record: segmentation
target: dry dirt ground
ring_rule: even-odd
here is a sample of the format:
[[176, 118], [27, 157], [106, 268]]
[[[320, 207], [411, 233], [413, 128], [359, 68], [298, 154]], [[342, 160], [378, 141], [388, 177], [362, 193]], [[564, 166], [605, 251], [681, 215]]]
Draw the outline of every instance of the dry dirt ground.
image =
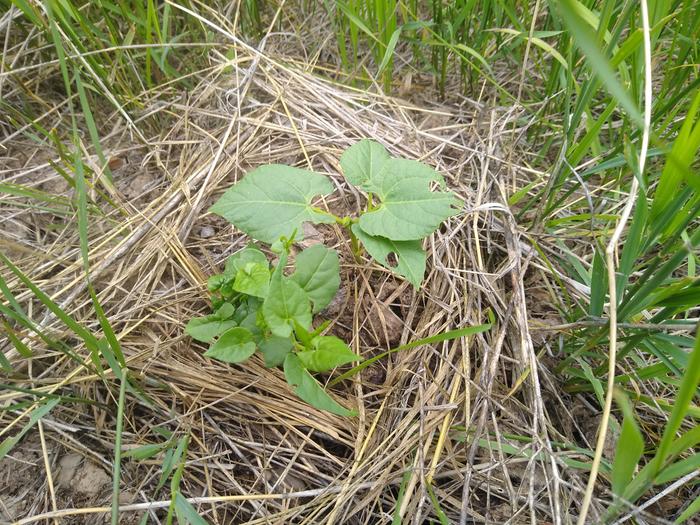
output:
[[[563, 398], [552, 367], [558, 356], [558, 340], [540, 329], [561, 321], [549, 301], [552, 288], [563, 284], [573, 300], [587, 292], [544, 263], [511, 213], [505, 197], [534, 180], [533, 190], [545, 182], [542, 174], [528, 167], [523, 123], [513, 109], [455, 96], [439, 104], [429, 84], [417, 76], [401, 98], [392, 98], [322, 80], [309, 65], [240, 47], [236, 61], [227, 64], [217, 50], [192, 92], [160, 92], [127, 119], [106, 107], [98, 114], [114, 185], [90, 179], [90, 278], [118, 337], [138, 392], [126, 393], [123, 449], [164, 442], [165, 433], [190, 437], [181, 490], [193, 503], [209, 523], [390, 523], [398, 516], [406, 523], [437, 523], [440, 511], [453, 523], [564, 523], [574, 515], [587, 476], [571, 464], [586, 459], [596, 412], [581, 398]], [[325, 203], [331, 210], [357, 210], [363, 200], [339, 176], [339, 154], [352, 143], [367, 136], [381, 142], [395, 155], [421, 160], [437, 168], [464, 201], [464, 208], [427, 242], [429, 264], [424, 286], [417, 291], [369, 261], [355, 262], [340, 231], [330, 226], [308, 231], [308, 238], [337, 248], [342, 254], [342, 291], [322, 317], [365, 358], [397, 345], [457, 328], [494, 321], [484, 334], [398, 352], [332, 389], [338, 400], [359, 410], [358, 418], [343, 418], [312, 409], [295, 398], [278, 369], [266, 369], [257, 357], [238, 367], [203, 358], [204, 348], [183, 334], [186, 320], [207, 310], [205, 277], [217, 271], [227, 256], [246, 245], [247, 239], [206, 210], [225, 189], [256, 166], [268, 163], [292, 164], [328, 174], [337, 190]], [[23, 333], [35, 355], [22, 361], [0, 341], [18, 367], [5, 381], [65, 398], [42, 422], [43, 444], [36, 425], [0, 464], [0, 515], [4, 521], [53, 522], [41, 514], [64, 516], [62, 523], [102, 523], [108, 515], [96, 508], [109, 504], [119, 382], [107, 371], [103, 380], [86, 365]], [[25, 206], [30, 199], [20, 195], [3, 199], [0, 245], [5, 254], [88, 330], [100, 333], [82, 270], [72, 188], [54, 170], [55, 152], [16, 136], [7, 139], [2, 181], [48, 193], [55, 198], [40, 209]], [[147, 503], [152, 524], [163, 520], [170, 497], [169, 485], [157, 490], [164, 452], [145, 460], [123, 459], [121, 522], [139, 521]], [[2, 275], [35, 322], [86, 360], [86, 346], [5, 269]], [[2, 425], [11, 436], [25, 423], [10, 424], [27, 406], [3, 412]], [[20, 391], [6, 390], [0, 394], [3, 407], [35, 399]], [[562, 249], [545, 236], [537, 241], [546, 254]]]

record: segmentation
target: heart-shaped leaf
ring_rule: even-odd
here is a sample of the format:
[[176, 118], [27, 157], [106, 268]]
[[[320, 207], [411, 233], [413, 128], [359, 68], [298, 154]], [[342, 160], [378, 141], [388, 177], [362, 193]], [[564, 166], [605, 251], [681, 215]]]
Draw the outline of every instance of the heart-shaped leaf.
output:
[[338, 255], [336, 251], [326, 248], [322, 243], [310, 247], [297, 255], [295, 263], [296, 271], [291, 277], [306, 293], [313, 303], [313, 313], [318, 312], [328, 305], [336, 294], [340, 284]]
[[194, 339], [198, 341], [209, 343], [216, 337], [220, 335], [229, 329], [237, 325], [236, 320], [221, 320], [217, 314], [212, 314], [203, 317], [191, 319], [187, 324], [185, 329], [186, 333]]
[[372, 191], [373, 184], [373, 180], [379, 172], [386, 161], [390, 159], [389, 154], [384, 147], [380, 144], [371, 140], [363, 139], [346, 150], [341, 157], [340, 162], [344, 176], [349, 182], [356, 186]]
[[377, 177], [379, 183], [375, 190], [381, 202], [375, 209], [362, 215], [359, 220], [359, 224], [366, 233], [398, 241], [422, 239], [436, 230], [445, 219], [459, 212], [455, 207], [460, 204], [453, 192], [431, 191], [430, 186], [431, 181], [441, 181], [440, 175], [429, 167], [418, 162], [402, 159], [391, 159], [385, 162]]
[[351, 351], [347, 344], [340, 339], [334, 336], [318, 336], [312, 340], [313, 350], [298, 352], [297, 355], [305, 368], [315, 372], [325, 372], [334, 368], [360, 359], [360, 357]]
[[[420, 288], [424, 276], [426, 264], [426, 254], [422, 247], [420, 240], [400, 241], [395, 241], [379, 236], [372, 236], [366, 233], [358, 224], [353, 224], [352, 231], [362, 243], [370, 255], [380, 264], [395, 273], [407, 279], [416, 289]], [[393, 266], [388, 257], [393, 254], [396, 260]]]
[[263, 303], [262, 310], [265, 321], [273, 334], [280, 337], [290, 337], [295, 322], [306, 328], [311, 326], [312, 318], [310, 301], [305, 291], [294, 281], [284, 276], [282, 271], [287, 261], [286, 253], [283, 253], [271, 279], [268, 295]]
[[256, 348], [251, 332], [244, 328], [238, 327], [234, 327], [225, 332], [221, 336], [209, 349], [204, 355], [217, 360], [228, 363], [239, 363], [246, 360], [255, 352]]
[[322, 175], [309, 171], [282, 165], [267, 165], [257, 168], [228, 190], [222, 196], [209, 210], [222, 216], [239, 229], [256, 239], [269, 243], [273, 243], [283, 236], [290, 238], [295, 231], [297, 240], [303, 238], [302, 224], [307, 221], [317, 223], [332, 223], [336, 220], [329, 214], [318, 211], [310, 204], [319, 195], [325, 195], [331, 192], [333, 188], [328, 179]]
[[289, 353], [286, 357], [284, 363], [284, 368], [285, 378], [297, 396], [314, 407], [342, 416], [348, 416], [355, 415], [355, 412], [347, 409], [331, 398], [309, 372], [303, 366], [299, 358], [293, 353]]

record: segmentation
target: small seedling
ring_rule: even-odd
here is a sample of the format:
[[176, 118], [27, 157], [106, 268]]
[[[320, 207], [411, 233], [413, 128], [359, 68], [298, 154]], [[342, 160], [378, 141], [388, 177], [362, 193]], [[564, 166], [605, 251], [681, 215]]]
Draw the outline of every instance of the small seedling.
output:
[[205, 355], [229, 363], [241, 363], [259, 349], [268, 367], [283, 366], [286, 379], [299, 397], [313, 406], [341, 415], [353, 414], [329, 397], [310, 372], [326, 372], [360, 358], [338, 337], [321, 335], [327, 325], [312, 329], [313, 315], [327, 306], [336, 294], [340, 283], [338, 254], [322, 245], [315, 245], [296, 254], [294, 271], [288, 275], [284, 272], [291, 247], [304, 222], [338, 224], [348, 232], [353, 253], [359, 259], [364, 248], [375, 261], [419, 287], [425, 274], [426, 257], [421, 240], [436, 230], [445, 219], [457, 213], [460, 202], [452, 192], [444, 191], [444, 180], [432, 168], [415, 161], [392, 158], [380, 144], [364, 139], [342, 154], [340, 163], [346, 180], [366, 193], [366, 209], [357, 217], [337, 216], [313, 204], [315, 200], [332, 192], [333, 186], [324, 175], [283, 165], [265, 165], [253, 171], [226, 192], [210, 211], [222, 216], [253, 239], [267, 243], [279, 256], [277, 264], [271, 266], [265, 254], [256, 247], [250, 246], [228, 258], [223, 273], [211, 277], [207, 283], [212, 296], [213, 314], [189, 321], [186, 330], [194, 339], [212, 344]]

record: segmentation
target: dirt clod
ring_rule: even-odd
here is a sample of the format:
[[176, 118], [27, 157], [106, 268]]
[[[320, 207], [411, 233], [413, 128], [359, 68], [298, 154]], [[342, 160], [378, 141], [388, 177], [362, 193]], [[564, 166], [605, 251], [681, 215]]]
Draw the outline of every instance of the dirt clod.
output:
[[375, 302], [369, 310], [368, 321], [377, 344], [381, 346], [386, 344], [393, 345], [400, 340], [403, 329], [403, 322], [401, 318], [393, 312], [391, 308], [382, 302]]
[[100, 493], [103, 488], [110, 483], [111, 477], [100, 467], [90, 462], [85, 462], [76, 476], [77, 482], [75, 486], [76, 491], [88, 497], [93, 497]]
[[72, 453], [64, 456], [59, 460], [59, 471], [56, 479], [56, 483], [59, 488], [66, 488], [70, 487], [81, 462], [83, 458], [80, 454]]

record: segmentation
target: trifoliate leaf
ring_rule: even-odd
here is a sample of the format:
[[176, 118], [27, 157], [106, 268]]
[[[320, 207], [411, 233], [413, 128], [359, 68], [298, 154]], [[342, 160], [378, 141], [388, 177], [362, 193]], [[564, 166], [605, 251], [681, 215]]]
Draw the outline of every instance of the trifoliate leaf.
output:
[[262, 310], [265, 321], [273, 334], [280, 337], [289, 337], [292, 332], [292, 328], [295, 321], [305, 327], [310, 327], [312, 320], [311, 307], [309, 299], [306, 293], [296, 282], [284, 276], [282, 270], [287, 262], [287, 254], [283, 253], [271, 279], [268, 295], [263, 303]]
[[221, 320], [217, 314], [212, 314], [204, 317], [191, 319], [187, 324], [185, 330], [187, 334], [197, 341], [206, 342], [210, 342], [216, 337], [220, 335], [229, 329], [237, 325], [236, 321], [231, 319], [227, 320]]
[[297, 255], [295, 263], [296, 270], [291, 277], [306, 293], [313, 303], [313, 313], [318, 312], [327, 306], [336, 294], [340, 284], [338, 253], [320, 244], [308, 248]]
[[349, 182], [356, 186], [361, 187], [369, 191], [373, 191], [374, 179], [379, 172], [385, 162], [390, 159], [389, 154], [381, 144], [367, 139], [363, 139], [346, 150], [341, 157], [340, 162], [344, 176]]
[[430, 181], [440, 179], [439, 175], [430, 168], [417, 162], [403, 159], [389, 159], [383, 166], [379, 176], [380, 184], [375, 190], [381, 202], [375, 209], [362, 215], [359, 220], [359, 224], [366, 233], [375, 236], [380, 236], [397, 241], [421, 239], [435, 231], [444, 220], [460, 211], [453, 207], [459, 205], [459, 201], [452, 192], [430, 191]]
[[251, 263], [264, 265], [269, 269], [269, 263], [264, 253], [254, 246], [249, 246], [228, 257], [225, 267], [225, 275], [230, 276], [236, 276], [237, 272], [248, 264]]
[[243, 267], [238, 270], [233, 285], [233, 290], [249, 295], [263, 298], [267, 296], [269, 287], [270, 275], [269, 266], [266, 260], [265, 264], [257, 263], [248, 263]]
[[287, 355], [291, 350], [293, 346], [292, 340], [287, 337], [282, 337], [272, 336], [259, 343], [259, 348], [264, 357], [265, 366], [269, 368], [282, 365]]
[[298, 352], [297, 355], [306, 369], [316, 372], [325, 372], [334, 368], [360, 359], [360, 357], [351, 351], [347, 344], [337, 337], [331, 336], [318, 336], [313, 339], [312, 344], [315, 350], [310, 350]]
[[[353, 224], [352, 231], [362, 243], [367, 251], [375, 261], [397, 274], [405, 278], [417, 289], [419, 288], [424, 276], [426, 264], [426, 253], [422, 248], [420, 240], [400, 241], [395, 241], [379, 236], [372, 236], [366, 233], [358, 224]], [[389, 258], [389, 254], [393, 254], [396, 260], [393, 267]]]
[[331, 215], [316, 210], [311, 204], [317, 196], [329, 194], [333, 189], [328, 179], [322, 175], [309, 171], [282, 165], [265, 165], [254, 170], [232, 187], [211, 207], [210, 211], [222, 216], [239, 229], [256, 239], [269, 243], [273, 243], [283, 236], [290, 238], [296, 229], [297, 240], [301, 240], [303, 233], [302, 224], [307, 221], [317, 223], [331, 223], [336, 222]]
[[345, 408], [331, 398], [309, 372], [303, 366], [299, 358], [293, 353], [289, 353], [286, 357], [284, 363], [284, 368], [285, 378], [297, 396], [314, 407], [342, 416], [349, 416], [357, 414]]
[[244, 328], [238, 327], [234, 327], [225, 332], [221, 336], [209, 349], [204, 355], [217, 360], [228, 363], [239, 363], [246, 360], [255, 352], [256, 348], [251, 332]]

